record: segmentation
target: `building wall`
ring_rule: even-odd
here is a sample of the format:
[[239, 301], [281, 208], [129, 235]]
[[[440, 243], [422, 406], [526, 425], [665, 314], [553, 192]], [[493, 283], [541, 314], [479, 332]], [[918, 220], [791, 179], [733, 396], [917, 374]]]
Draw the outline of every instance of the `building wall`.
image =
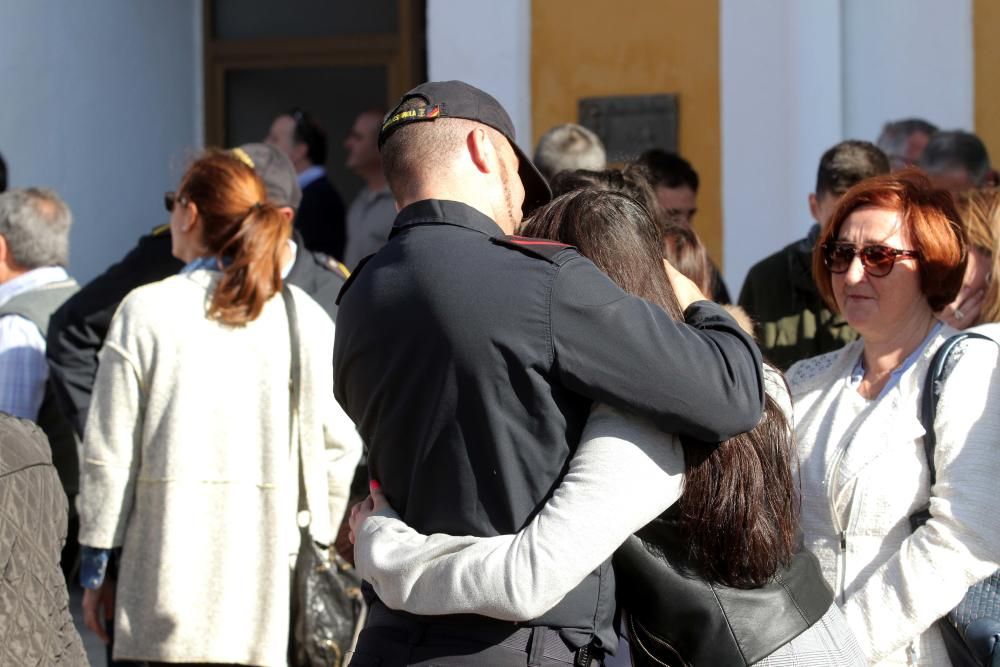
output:
[[0, 105], [0, 150], [9, 166], [11, 186], [49, 186], [62, 194], [76, 217], [71, 239], [71, 271], [80, 281], [91, 278], [133, 246], [139, 235], [168, 219], [161, 202], [164, 191], [175, 187], [192, 147], [202, 143], [201, 0], [173, 0], [169, 2], [135, 2], [131, 0], [102, 0], [98, 3], [63, 2], [59, 0], [4, 2], [0, 8], [0, 76], [5, 104]]
[[973, 0], [974, 89], [974, 108], [975, 130], [985, 142], [992, 159], [994, 166], [1000, 166], [1000, 78], [997, 74], [1000, 70], [1000, 41], [996, 38], [1000, 25], [1000, 4], [992, 0]]
[[427, 0], [427, 63], [429, 80], [436, 81], [458, 79], [472, 84], [493, 95], [507, 110], [515, 126], [517, 142], [531, 155], [532, 150], [531, 77], [530, 42], [531, 0]]
[[715, 260], [722, 262], [719, 52], [719, 5], [717, 1], [691, 2], [684, 0], [631, 0], [625, 4], [609, 3], [603, 0], [535, 0], [531, 6], [531, 101], [534, 141], [551, 126], [578, 120], [577, 105], [579, 98], [591, 96], [667, 93], [679, 94], [679, 152], [690, 160], [702, 179], [695, 226]]
[[723, 200], [726, 263], [723, 272], [736, 299], [746, 272], [753, 263], [804, 234], [810, 221], [806, 197], [813, 190], [819, 154], [842, 137], [842, 73], [839, 56], [841, 40], [839, 0], [816, 0], [807, 4], [774, 0], [750, 3], [739, 0], [721, 0], [721, 57]]
[[973, 8], [971, 0], [951, 0], [944, 4], [936, 0], [897, 0], [878, 2], [867, 0], [843, 0], [845, 130], [846, 136], [875, 140], [886, 120], [915, 116], [924, 118], [944, 129], [972, 130], [974, 121]]
[[[1000, 47], [993, 38], [1000, 11], [992, 0], [884, 0], [816, 0], [807, 4], [787, 0], [739, 1], [631, 0], [627, 11], [599, 0], [427, 0], [428, 69], [431, 79], [463, 78], [495, 94], [510, 112], [525, 150], [550, 126], [577, 119], [577, 101], [581, 96], [677, 92], [680, 97], [680, 149], [697, 167], [704, 183], [696, 225], [736, 293], [750, 264], [803, 233], [808, 221], [805, 199], [812, 188], [821, 151], [844, 137], [874, 139], [884, 120], [917, 114], [945, 127], [976, 128], [995, 156], [1000, 154]], [[175, 185], [186, 161], [203, 136], [201, 0], [141, 4], [128, 0], [103, 0], [97, 5], [37, 0], [5, 3], [0, 8], [0, 76], [8, 103], [0, 107], [0, 149], [9, 164], [12, 186], [43, 185], [54, 187], [67, 199], [76, 216], [70, 269], [86, 281], [131, 247], [138, 235], [166, 219], [157, 204], [162, 191]]]

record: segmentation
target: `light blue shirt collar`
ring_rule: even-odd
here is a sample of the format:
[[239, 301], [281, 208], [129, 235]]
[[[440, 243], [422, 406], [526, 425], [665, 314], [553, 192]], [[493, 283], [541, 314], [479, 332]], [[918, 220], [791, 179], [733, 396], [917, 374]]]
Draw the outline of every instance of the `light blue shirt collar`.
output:
[[299, 186], [303, 189], [312, 183], [326, 175], [326, 171], [323, 166], [313, 165], [300, 172], [297, 176]]
[[[219, 264], [219, 260], [213, 256], [203, 256], [193, 260], [186, 265], [180, 270], [179, 274], [187, 274], [200, 269], [219, 271], [223, 270]], [[297, 244], [290, 238], [287, 242], [291, 254], [290, 259], [282, 268], [281, 276], [284, 280], [289, 274], [297, 256]], [[230, 258], [223, 258], [222, 265], [225, 266], [232, 262]]]

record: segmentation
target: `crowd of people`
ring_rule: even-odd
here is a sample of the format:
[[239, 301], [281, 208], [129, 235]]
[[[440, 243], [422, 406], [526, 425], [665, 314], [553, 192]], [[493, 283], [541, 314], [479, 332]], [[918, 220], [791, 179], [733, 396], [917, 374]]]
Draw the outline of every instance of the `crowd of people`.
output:
[[105, 272], [81, 287], [67, 274], [71, 210], [51, 189], [17, 188], [0, 194], [0, 463], [6, 529], [0, 535], [9, 585], [0, 588], [5, 636], [24, 636], [0, 647], [3, 664], [83, 664], [86, 658], [69, 614], [68, 587], [81, 586], [85, 625], [107, 644], [111, 664], [298, 665], [290, 631], [298, 555], [306, 540], [341, 553], [363, 579], [368, 612], [348, 654], [351, 665], [811, 665], [958, 665], [942, 620], [973, 585], [1000, 569], [1000, 530], [988, 497], [1000, 460], [1000, 369], [1000, 190], [984, 144], [973, 134], [908, 119], [887, 123], [877, 141], [843, 140], [821, 155], [802, 238], [753, 265], [735, 301], [698, 235], [698, 173], [685, 158], [653, 146], [625, 164], [609, 165], [599, 136], [576, 124], [560, 125], [543, 134], [532, 159], [519, 147], [509, 115], [494, 98], [467, 83], [422, 83], [388, 112], [374, 108], [358, 115], [345, 141], [347, 165], [365, 184], [347, 208], [326, 172], [326, 132], [301, 108], [275, 117], [264, 142], [200, 154], [163, 199], [170, 223], [155, 229]]

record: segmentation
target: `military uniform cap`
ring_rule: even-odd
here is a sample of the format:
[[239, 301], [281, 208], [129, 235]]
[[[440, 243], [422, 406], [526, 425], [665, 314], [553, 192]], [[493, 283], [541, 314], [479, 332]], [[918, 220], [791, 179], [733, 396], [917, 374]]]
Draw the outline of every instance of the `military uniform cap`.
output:
[[[552, 194], [548, 183], [529, 158], [516, 143], [514, 126], [508, 114], [497, 100], [483, 91], [462, 81], [444, 81], [421, 84], [404, 95], [397, 106], [386, 115], [379, 133], [378, 145], [380, 149], [388, 137], [400, 127], [416, 122], [432, 122], [441, 118], [459, 118], [482, 123], [500, 132], [508, 141], [519, 160], [518, 173], [525, 190], [525, 200], [522, 208], [525, 216], [552, 199]], [[426, 102], [424, 106], [408, 109], [401, 109], [412, 98], [419, 98]]]

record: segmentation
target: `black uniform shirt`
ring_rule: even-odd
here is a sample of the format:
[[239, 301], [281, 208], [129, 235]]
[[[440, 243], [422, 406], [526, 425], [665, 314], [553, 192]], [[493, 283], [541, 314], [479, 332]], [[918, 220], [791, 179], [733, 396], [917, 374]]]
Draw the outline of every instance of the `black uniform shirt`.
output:
[[463, 203], [427, 199], [401, 210], [388, 243], [357, 270], [341, 295], [334, 360], [336, 397], [357, 425], [369, 451], [369, 469], [403, 519], [420, 532], [486, 536], [517, 532], [541, 506], [557, 484], [578, 441], [594, 399], [653, 418], [665, 431], [684, 433], [705, 441], [718, 441], [755, 427], [764, 405], [760, 355], [756, 345], [720, 307], [705, 301], [692, 305], [685, 314], [692, 326], [673, 321], [663, 310], [626, 293], [571, 247], [539, 241], [520, 244], [507, 238], [493, 220]]

